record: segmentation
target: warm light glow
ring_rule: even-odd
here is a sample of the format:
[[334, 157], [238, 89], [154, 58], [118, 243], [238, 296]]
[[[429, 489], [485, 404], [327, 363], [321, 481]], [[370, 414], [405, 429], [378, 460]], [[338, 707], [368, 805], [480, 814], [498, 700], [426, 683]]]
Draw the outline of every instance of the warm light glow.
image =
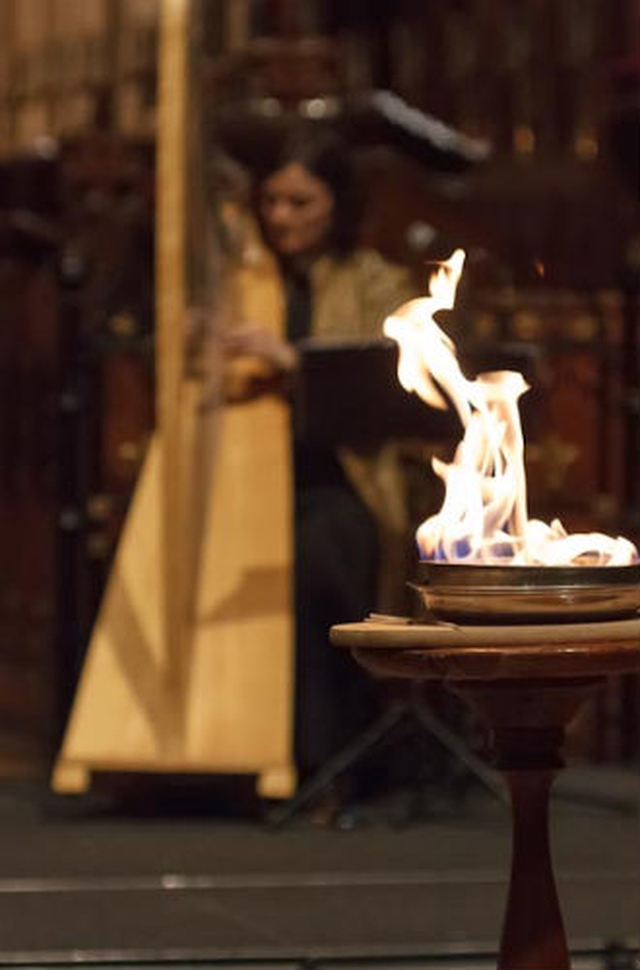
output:
[[419, 526], [416, 536], [422, 559], [492, 564], [597, 565], [624, 565], [638, 561], [638, 553], [632, 543], [622, 537], [614, 538], [598, 533], [568, 535], [558, 519], [549, 524], [528, 518], [524, 450], [518, 400], [529, 387], [520, 373], [508, 371], [481, 374], [471, 381], [463, 374], [458, 363], [455, 345], [433, 318], [437, 310], [452, 309], [466, 254], [457, 249], [430, 279], [428, 296], [410, 301], [385, 320], [384, 333], [399, 344], [398, 378], [406, 391], [417, 393], [427, 405], [443, 409], [453, 405], [465, 432], [450, 464], [433, 458], [432, 468], [445, 484], [445, 497], [441, 510]]

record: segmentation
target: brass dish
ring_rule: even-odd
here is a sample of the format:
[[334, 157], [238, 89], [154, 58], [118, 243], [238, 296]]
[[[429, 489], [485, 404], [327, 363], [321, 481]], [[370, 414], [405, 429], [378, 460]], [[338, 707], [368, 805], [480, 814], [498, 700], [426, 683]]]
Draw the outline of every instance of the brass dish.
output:
[[423, 610], [432, 617], [450, 622], [481, 625], [498, 623], [519, 624], [554, 622], [559, 623], [620, 619], [637, 615], [640, 605], [640, 564], [607, 567], [591, 566], [515, 566], [473, 565], [424, 561], [419, 563], [418, 581], [410, 584], [417, 592]]

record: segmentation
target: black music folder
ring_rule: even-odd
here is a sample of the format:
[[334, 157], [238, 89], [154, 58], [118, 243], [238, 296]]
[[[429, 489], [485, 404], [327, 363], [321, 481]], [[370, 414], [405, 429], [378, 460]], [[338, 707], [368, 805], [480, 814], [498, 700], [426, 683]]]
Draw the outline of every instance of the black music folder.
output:
[[433, 441], [456, 440], [461, 434], [461, 426], [455, 414], [449, 410], [443, 411], [429, 407], [414, 394], [407, 393], [400, 385], [397, 375], [398, 348], [394, 342], [383, 340], [365, 342], [323, 341], [313, 338], [299, 342], [300, 363], [293, 391], [294, 433], [306, 441], [332, 446], [345, 444], [371, 446], [393, 438], [417, 438]]

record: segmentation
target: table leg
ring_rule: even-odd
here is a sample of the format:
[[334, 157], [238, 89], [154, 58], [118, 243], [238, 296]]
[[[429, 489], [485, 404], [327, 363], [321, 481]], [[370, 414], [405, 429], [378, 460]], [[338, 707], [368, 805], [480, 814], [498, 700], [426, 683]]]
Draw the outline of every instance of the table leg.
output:
[[510, 882], [501, 940], [498, 970], [570, 970], [570, 961], [562, 915], [555, 882], [549, 836], [549, 794], [554, 777], [563, 764], [561, 753], [565, 728], [584, 701], [602, 681], [591, 678], [558, 682], [531, 681], [525, 685], [513, 682], [491, 684], [457, 683], [454, 688], [477, 709], [491, 728], [496, 767], [504, 776], [510, 789], [512, 812], [512, 854]]
[[512, 853], [510, 883], [500, 946], [499, 970], [566, 970], [571, 966], [561, 910], [555, 883], [549, 839], [549, 794], [555, 771], [534, 770], [530, 771], [504, 771], [512, 797]]

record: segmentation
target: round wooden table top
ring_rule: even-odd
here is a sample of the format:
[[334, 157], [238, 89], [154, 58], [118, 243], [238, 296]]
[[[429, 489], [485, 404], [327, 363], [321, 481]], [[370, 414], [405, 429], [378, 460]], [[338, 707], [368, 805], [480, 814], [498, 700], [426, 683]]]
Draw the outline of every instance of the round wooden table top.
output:
[[359, 623], [338, 625], [331, 628], [330, 637], [334, 645], [352, 650], [355, 657], [371, 670], [382, 675], [452, 680], [578, 677], [596, 677], [637, 671], [640, 667], [640, 617], [626, 620], [584, 623], [511, 626], [459, 626], [441, 623], [431, 624], [408, 621], [369, 620]]

